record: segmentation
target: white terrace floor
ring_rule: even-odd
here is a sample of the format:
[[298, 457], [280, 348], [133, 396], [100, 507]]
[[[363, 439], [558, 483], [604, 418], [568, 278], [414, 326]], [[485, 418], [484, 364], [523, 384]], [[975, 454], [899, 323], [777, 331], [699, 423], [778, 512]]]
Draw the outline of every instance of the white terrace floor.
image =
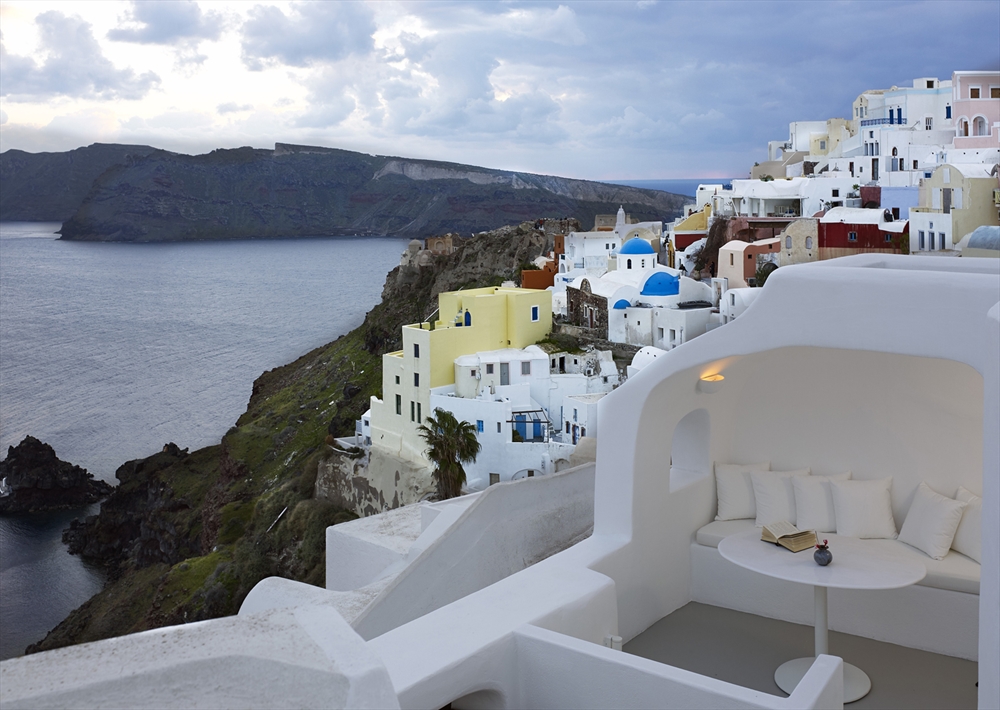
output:
[[[813, 654], [813, 628], [722, 608], [691, 602], [658, 622], [623, 647], [626, 652], [745, 687], [785, 697], [773, 680], [774, 670], [784, 661]], [[829, 637], [830, 651], [865, 671], [872, 680], [872, 691], [865, 697], [844, 707], [854, 710], [873, 708], [899, 709], [938, 708], [946, 709], [976, 708], [978, 663], [831, 631]]]

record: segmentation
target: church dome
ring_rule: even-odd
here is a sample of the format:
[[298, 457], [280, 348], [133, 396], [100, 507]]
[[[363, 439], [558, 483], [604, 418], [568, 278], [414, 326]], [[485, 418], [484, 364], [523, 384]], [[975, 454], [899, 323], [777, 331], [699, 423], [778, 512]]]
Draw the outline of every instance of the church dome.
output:
[[670, 296], [679, 294], [679, 277], [660, 271], [652, 274], [647, 280], [642, 288], [641, 295], [652, 296]]
[[630, 302], [626, 299], [620, 299], [614, 304], [613, 309], [621, 310], [630, 307]]
[[621, 254], [634, 255], [656, 254], [651, 245], [646, 240], [639, 238], [634, 238], [625, 242], [620, 251]]

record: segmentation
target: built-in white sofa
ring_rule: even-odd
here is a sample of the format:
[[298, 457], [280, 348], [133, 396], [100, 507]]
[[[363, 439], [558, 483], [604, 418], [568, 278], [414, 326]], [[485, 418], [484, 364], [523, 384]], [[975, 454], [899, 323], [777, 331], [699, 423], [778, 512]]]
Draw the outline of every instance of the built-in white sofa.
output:
[[[978, 660], [978, 635], [980, 563], [954, 550], [938, 561], [902, 541], [891, 539], [872, 539], [865, 542], [921, 562], [927, 567], [927, 576], [916, 585], [894, 590], [869, 591], [829, 589], [829, 627], [833, 630], [971, 660]], [[715, 520], [697, 530], [691, 543], [692, 583], [691, 596], [695, 601], [803, 624], [812, 624], [814, 617], [814, 596], [811, 587], [777, 580], [742, 568], [722, 558], [717, 548], [721, 540], [729, 535], [754, 529], [755, 519]], [[893, 477], [891, 493], [893, 513], [897, 530], [901, 529], [920, 480], [897, 472]], [[982, 490], [977, 470], [966, 475], [956, 472], [930, 484], [941, 494], [954, 496], [960, 484], [973, 491]], [[878, 477], [855, 475], [855, 479]]]

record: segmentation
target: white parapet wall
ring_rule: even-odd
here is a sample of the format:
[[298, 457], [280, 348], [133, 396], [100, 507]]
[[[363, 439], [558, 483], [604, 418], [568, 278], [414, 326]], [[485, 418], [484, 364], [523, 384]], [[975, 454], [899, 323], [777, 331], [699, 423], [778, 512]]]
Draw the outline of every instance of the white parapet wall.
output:
[[444, 510], [427, 529], [447, 525], [378, 596], [353, 623], [363, 637], [372, 638], [500, 580], [553, 554], [586, 537], [593, 528], [594, 465], [589, 464], [555, 474], [494, 485], [481, 493], [467, 509]]
[[4, 708], [348, 708], [399, 708], [398, 701], [384, 665], [334, 609], [328, 607], [300, 606], [293, 608], [273, 609], [261, 614], [224, 618], [164, 628], [8, 660], [0, 664], [0, 704]]

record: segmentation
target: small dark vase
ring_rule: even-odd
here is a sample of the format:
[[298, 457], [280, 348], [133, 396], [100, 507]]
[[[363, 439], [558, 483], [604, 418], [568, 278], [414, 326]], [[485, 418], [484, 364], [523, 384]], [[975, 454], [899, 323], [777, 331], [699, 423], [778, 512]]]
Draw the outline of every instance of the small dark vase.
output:
[[826, 566], [832, 561], [833, 557], [827, 546], [818, 546], [814, 553], [814, 559], [817, 564], [821, 566]]

